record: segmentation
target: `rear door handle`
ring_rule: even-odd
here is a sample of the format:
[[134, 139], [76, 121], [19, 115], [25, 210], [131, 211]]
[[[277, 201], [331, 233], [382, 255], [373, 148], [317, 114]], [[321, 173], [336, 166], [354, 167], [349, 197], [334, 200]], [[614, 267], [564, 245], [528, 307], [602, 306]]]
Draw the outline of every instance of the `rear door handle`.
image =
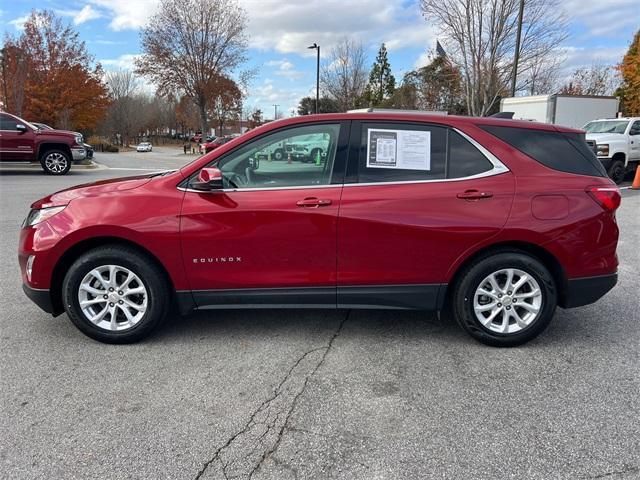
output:
[[329, 199], [319, 199], [315, 197], [308, 197], [304, 199], [297, 202], [297, 206], [302, 207], [310, 208], [314, 208], [331, 205], [332, 201]]
[[467, 200], [476, 200], [494, 197], [492, 192], [473, 190], [468, 190], [457, 194], [457, 198]]

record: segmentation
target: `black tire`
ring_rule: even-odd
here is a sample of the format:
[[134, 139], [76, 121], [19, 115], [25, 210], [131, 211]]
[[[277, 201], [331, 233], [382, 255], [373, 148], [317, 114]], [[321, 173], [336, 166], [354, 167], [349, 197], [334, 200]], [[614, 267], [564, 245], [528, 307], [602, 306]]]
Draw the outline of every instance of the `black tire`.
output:
[[626, 169], [623, 161], [619, 160], [614, 160], [607, 172], [609, 177], [617, 184], [621, 184], [623, 182], [626, 175]]
[[50, 149], [43, 152], [40, 157], [40, 163], [45, 173], [52, 175], [64, 175], [71, 169], [71, 157], [67, 152], [57, 149]]
[[284, 160], [285, 156], [284, 150], [282, 149], [277, 149], [274, 151], [273, 158], [273, 159], [279, 161]]
[[[500, 251], [489, 254], [476, 260], [463, 271], [455, 285], [451, 299], [451, 303], [453, 315], [464, 330], [477, 340], [485, 344], [498, 347], [512, 347], [524, 344], [537, 336], [546, 329], [553, 317], [557, 303], [557, 289], [553, 277], [547, 268], [537, 259], [519, 250]], [[541, 293], [541, 303], [538, 313], [527, 326], [516, 332], [508, 333], [499, 333], [483, 325], [477, 317], [474, 308], [474, 296], [476, 291], [487, 276], [504, 269], [518, 269], [531, 276], [539, 285]], [[521, 306], [517, 304], [518, 312], [526, 315], [526, 311]], [[506, 324], [515, 325], [515, 319], [508, 317]], [[509, 297], [509, 302], [516, 312], [516, 306]], [[495, 324], [489, 323], [493, 328], [502, 328]], [[497, 318], [503, 319], [504, 311]]]
[[[63, 281], [62, 292], [64, 306], [68, 316], [78, 329], [88, 336], [101, 342], [116, 344], [134, 343], [144, 338], [161, 325], [170, 307], [170, 290], [164, 273], [156, 263], [137, 250], [130, 247], [113, 245], [100, 247], [89, 251], [81, 255], [70, 267]], [[113, 331], [102, 328], [91, 322], [83, 312], [80, 306], [79, 293], [81, 284], [86, 275], [94, 269], [107, 265], [116, 265], [132, 271], [141, 281], [147, 293], [146, 298], [146, 309], [138, 322], [129, 328], [119, 331]], [[124, 312], [116, 306], [116, 322], [119, 316], [124, 325]]]
[[311, 153], [309, 158], [312, 163], [314, 163], [316, 162], [316, 158], [318, 154], [322, 155], [322, 150], [319, 148], [314, 148], [311, 152]]

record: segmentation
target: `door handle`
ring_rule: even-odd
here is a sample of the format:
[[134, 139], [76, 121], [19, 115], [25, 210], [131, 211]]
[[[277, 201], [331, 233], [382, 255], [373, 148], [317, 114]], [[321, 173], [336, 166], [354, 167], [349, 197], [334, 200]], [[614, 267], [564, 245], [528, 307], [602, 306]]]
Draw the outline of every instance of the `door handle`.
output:
[[308, 197], [304, 199], [297, 202], [297, 206], [302, 207], [310, 208], [314, 208], [331, 205], [332, 201], [329, 199], [319, 199], [315, 197]]
[[457, 198], [467, 200], [476, 200], [494, 197], [492, 192], [484, 191], [472, 190], [468, 190], [457, 194]]

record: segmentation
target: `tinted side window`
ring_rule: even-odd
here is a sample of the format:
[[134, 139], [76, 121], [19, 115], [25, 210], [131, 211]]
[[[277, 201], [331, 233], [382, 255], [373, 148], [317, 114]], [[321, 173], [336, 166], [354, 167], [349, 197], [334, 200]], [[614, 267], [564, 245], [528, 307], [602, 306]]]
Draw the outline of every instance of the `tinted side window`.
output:
[[16, 128], [17, 122], [14, 118], [7, 115], [2, 114], [1, 116], [0, 114], [0, 130], [5, 130], [16, 131]]
[[473, 145], [467, 140], [455, 131], [449, 130], [449, 152], [448, 173], [447, 178], [457, 178], [473, 176], [493, 169], [493, 164]]
[[583, 141], [571, 134], [566, 134], [558, 132], [534, 130], [534, 129], [510, 127], [481, 125], [481, 128], [509, 144], [547, 167], [564, 172], [584, 175], [603, 176], [603, 169], [593, 154], [588, 152], [588, 147], [585, 142], [585, 148], [580, 148], [577, 143]]
[[412, 181], [423, 180], [444, 179], [447, 147], [447, 128], [435, 126], [392, 123], [363, 123], [358, 166], [358, 179], [359, 183]]

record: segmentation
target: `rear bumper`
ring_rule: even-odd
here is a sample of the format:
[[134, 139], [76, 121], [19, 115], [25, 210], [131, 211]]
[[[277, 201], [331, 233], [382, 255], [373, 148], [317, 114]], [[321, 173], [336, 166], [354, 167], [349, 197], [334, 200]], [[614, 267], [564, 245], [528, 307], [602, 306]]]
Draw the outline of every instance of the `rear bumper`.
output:
[[51, 300], [50, 289], [35, 289], [23, 284], [23, 290], [28, 298], [34, 302], [40, 308], [47, 313], [53, 314], [53, 306]]
[[566, 292], [560, 306], [564, 308], [572, 308], [587, 305], [595, 302], [602, 297], [616, 285], [618, 276], [617, 273], [608, 275], [571, 279], [567, 280], [567, 287]]

